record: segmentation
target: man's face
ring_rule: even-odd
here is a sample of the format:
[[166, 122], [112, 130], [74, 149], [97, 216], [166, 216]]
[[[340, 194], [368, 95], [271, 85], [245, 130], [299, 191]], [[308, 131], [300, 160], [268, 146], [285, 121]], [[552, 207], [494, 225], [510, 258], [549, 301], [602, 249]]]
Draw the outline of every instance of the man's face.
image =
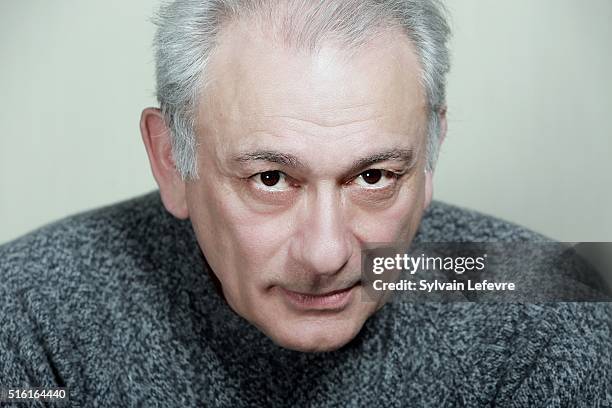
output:
[[420, 84], [418, 60], [408, 40], [394, 32], [381, 36], [351, 55], [331, 42], [315, 54], [284, 48], [263, 34], [257, 35], [244, 24], [234, 24], [224, 32], [208, 73], [214, 80], [201, 99], [197, 123], [199, 179], [187, 184], [187, 207], [200, 245], [232, 308], [283, 347], [306, 351], [333, 350], [349, 342], [384, 301], [366, 302], [361, 300], [361, 248], [368, 242], [411, 241], [427, 203], [425, 167], [426, 99]]

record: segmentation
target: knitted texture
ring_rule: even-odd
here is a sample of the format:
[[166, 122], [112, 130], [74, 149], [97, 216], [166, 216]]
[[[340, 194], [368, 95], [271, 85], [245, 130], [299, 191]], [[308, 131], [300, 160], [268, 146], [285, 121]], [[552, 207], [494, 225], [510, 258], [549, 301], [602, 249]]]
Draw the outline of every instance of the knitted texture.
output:
[[[177, 220], [165, 211], [157, 191], [122, 203], [76, 215], [47, 226], [0, 247], [0, 387], [68, 386], [72, 405], [84, 407], [259, 406], [287, 407], [404, 406], [450, 407], [507, 406], [585, 407], [612, 406], [610, 333], [611, 303], [488, 304], [390, 302], [367, 321], [359, 335], [342, 349], [325, 353], [302, 353], [281, 348], [230, 309], [214, 288], [189, 222]], [[543, 241], [544, 237], [501, 220], [435, 201], [424, 216], [416, 239], [425, 242], [474, 241], [505, 242]]]

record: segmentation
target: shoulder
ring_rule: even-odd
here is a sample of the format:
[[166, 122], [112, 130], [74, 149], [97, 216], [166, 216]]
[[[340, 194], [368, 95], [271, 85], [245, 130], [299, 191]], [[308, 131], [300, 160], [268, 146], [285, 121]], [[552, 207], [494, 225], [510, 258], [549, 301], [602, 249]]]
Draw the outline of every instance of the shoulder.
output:
[[43, 227], [11, 242], [0, 246], [0, 273], [6, 287], [27, 279], [32, 284], [37, 281], [49, 282], [61, 278], [73, 278], [106, 269], [120, 270], [122, 266], [137, 266], [146, 261], [146, 254], [154, 253], [154, 249], [164, 248], [164, 241], [171, 241], [173, 234], [179, 234], [188, 229], [164, 210], [158, 192], [153, 192], [133, 199], [71, 216]]
[[420, 227], [415, 240], [423, 242], [515, 242], [538, 241], [550, 241], [545, 236], [518, 225], [487, 214], [434, 200], [424, 214]]
[[541, 309], [532, 316], [532, 330], [527, 339], [516, 345], [515, 352], [517, 357], [509, 366], [521, 374], [519, 381], [511, 377], [512, 372], [506, 373], [505, 384], [498, 389], [497, 399], [525, 405], [532, 405], [548, 402], [557, 401], [559, 406], [601, 406], [612, 403], [612, 351], [610, 322], [612, 321], [612, 304], [606, 302], [592, 303], [569, 302], [555, 304], [541, 305]]
[[[79, 325], [77, 317], [87, 315], [90, 321], [108, 319], [121, 308], [151, 306], [174, 281], [189, 280], [193, 263], [199, 260], [198, 246], [188, 222], [179, 221], [164, 210], [158, 193], [154, 192], [140, 197], [68, 217], [39, 229], [0, 247], [0, 303], [4, 305], [0, 312], [6, 319], [12, 319], [5, 312], [11, 307], [18, 308], [34, 317], [40, 325], [42, 321], [61, 323], [74, 327]], [[135, 296], [141, 296], [140, 303], [132, 301]]]
[[431, 321], [438, 336], [437, 341], [438, 351], [449, 373], [454, 373], [462, 386], [458, 393], [468, 405], [494, 404], [498, 406], [534, 406], [547, 405], [556, 399], [558, 403], [553, 406], [595, 406], [610, 397], [609, 384], [612, 362], [610, 322], [612, 317], [611, 303], [587, 303], [569, 302], [538, 304], [501, 303], [476, 304], [457, 303], [437, 305]]
[[123, 202], [72, 216], [49, 225], [0, 247], [0, 319], [4, 323], [0, 335], [0, 382], [10, 380], [12, 384], [28, 383], [51, 384], [67, 378], [74, 384], [99, 382], [102, 377], [120, 369], [122, 360], [139, 356], [137, 351], [150, 346], [141, 344], [151, 338], [141, 333], [168, 333], [174, 316], [169, 312], [175, 308], [178, 315], [189, 308], [191, 298], [178, 297], [177, 292], [191, 284], [204, 288], [197, 295], [206, 290], [205, 275], [196, 267], [201, 260], [199, 250], [188, 221], [179, 221], [166, 212], [157, 192]]

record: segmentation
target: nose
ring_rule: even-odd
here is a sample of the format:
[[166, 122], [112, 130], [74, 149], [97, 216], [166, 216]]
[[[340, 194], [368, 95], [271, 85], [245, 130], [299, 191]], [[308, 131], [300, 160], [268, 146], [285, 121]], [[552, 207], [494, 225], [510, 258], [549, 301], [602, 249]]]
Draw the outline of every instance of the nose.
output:
[[300, 231], [298, 235], [299, 239], [295, 240], [295, 253], [300, 260], [306, 271], [321, 276], [332, 276], [341, 271], [348, 262], [352, 255], [352, 249], [350, 237], [350, 229], [344, 219], [341, 198], [338, 192], [331, 188], [326, 191], [319, 191], [312, 199], [307, 201], [306, 207], [300, 216]]

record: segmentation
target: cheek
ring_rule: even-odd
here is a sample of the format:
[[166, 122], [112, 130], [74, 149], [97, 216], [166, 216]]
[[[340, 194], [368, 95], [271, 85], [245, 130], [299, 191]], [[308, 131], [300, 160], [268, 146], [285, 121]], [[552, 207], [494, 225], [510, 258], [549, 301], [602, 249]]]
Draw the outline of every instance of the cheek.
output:
[[[262, 269], [267, 265], [271, 265], [273, 262], [277, 264], [284, 259], [287, 252], [288, 244], [292, 231], [293, 220], [287, 214], [275, 215], [265, 214], [267, 215], [255, 214], [241, 208], [229, 211], [224, 215], [228, 221], [228, 233], [231, 234], [230, 242], [239, 253], [244, 270]], [[254, 272], [264, 272], [260, 270]]]
[[263, 215], [252, 212], [231, 190], [217, 189], [208, 189], [208, 194], [203, 194], [197, 199], [191, 220], [206, 258], [222, 283], [233, 284], [261, 275], [264, 270], [273, 269], [266, 267], [272, 260], [276, 262], [283, 259], [284, 243], [288, 242], [292, 223], [287, 215]]
[[419, 183], [418, 185], [412, 188], [406, 189], [400, 193], [396, 201], [390, 206], [382, 210], [373, 212], [367, 211], [360, 211], [356, 216], [355, 224], [356, 226], [356, 234], [361, 242], [378, 243], [405, 241], [410, 241], [418, 228], [423, 212], [423, 184]]

